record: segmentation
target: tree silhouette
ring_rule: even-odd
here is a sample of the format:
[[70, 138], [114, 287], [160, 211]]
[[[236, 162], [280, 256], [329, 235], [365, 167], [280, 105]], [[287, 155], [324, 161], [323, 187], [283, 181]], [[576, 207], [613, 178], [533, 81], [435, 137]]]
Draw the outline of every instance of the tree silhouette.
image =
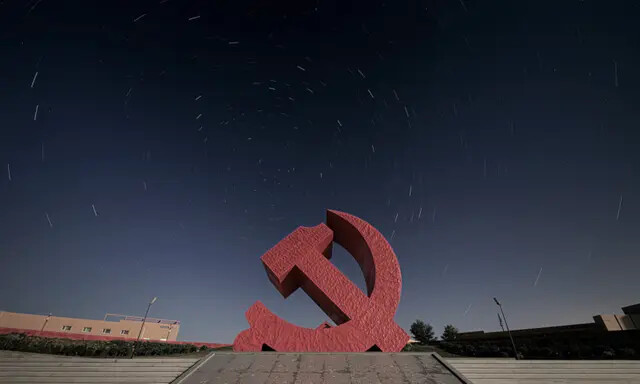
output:
[[442, 340], [445, 341], [451, 342], [456, 340], [459, 332], [457, 328], [450, 324], [449, 324], [445, 326], [444, 331], [441, 337]]
[[428, 344], [435, 340], [433, 328], [430, 324], [427, 324], [420, 320], [416, 320], [410, 327], [410, 331], [415, 339], [421, 344]]

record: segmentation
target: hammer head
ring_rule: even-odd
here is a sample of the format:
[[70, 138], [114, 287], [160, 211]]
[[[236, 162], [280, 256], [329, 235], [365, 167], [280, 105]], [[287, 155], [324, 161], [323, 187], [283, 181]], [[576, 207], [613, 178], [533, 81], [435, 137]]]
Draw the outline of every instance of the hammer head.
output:
[[333, 237], [333, 231], [324, 224], [320, 224], [313, 227], [299, 227], [269, 250], [261, 257], [261, 259], [270, 280], [282, 295], [286, 298], [300, 286], [304, 280], [300, 270], [296, 267], [304, 258], [315, 257], [314, 253], [319, 253], [323, 255], [328, 259], [331, 257], [331, 253]]

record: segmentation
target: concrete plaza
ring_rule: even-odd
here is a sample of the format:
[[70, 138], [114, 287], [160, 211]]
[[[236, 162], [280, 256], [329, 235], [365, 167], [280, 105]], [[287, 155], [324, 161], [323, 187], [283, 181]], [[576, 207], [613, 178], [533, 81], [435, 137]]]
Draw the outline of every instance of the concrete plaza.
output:
[[458, 384], [466, 382], [456, 376], [452, 370], [438, 355], [431, 353], [283, 353], [273, 352], [249, 353], [217, 353], [204, 359], [181, 377], [176, 380], [176, 384], [277, 384], [339, 384], [360, 383], [365, 384], [388, 383], [413, 384]]

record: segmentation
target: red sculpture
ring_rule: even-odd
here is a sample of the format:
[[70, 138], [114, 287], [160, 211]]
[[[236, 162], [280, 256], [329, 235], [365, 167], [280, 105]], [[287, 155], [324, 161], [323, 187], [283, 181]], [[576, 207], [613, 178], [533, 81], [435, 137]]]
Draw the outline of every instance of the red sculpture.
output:
[[[293, 352], [363, 352], [369, 350], [378, 350], [386, 352], [398, 352], [405, 346], [410, 337], [392, 320], [400, 300], [401, 288], [401, 274], [397, 258], [386, 239], [370, 224], [350, 214], [327, 210], [327, 225], [321, 224], [314, 227], [299, 227], [264, 254], [261, 258], [270, 280], [285, 298], [300, 286], [337, 325], [333, 327], [325, 323], [314, 329], [300, 327], [285, 321], [272, 313], [259, 301], [249, 308], [245, 315], [251, 327], [239, 333], [234, 342], [234, 351], [252, 351], [269, 350]], [[364, 273], [368, 294], [366, 295], [330, 262], [333, 240], [344, 247], [356, 260]]]

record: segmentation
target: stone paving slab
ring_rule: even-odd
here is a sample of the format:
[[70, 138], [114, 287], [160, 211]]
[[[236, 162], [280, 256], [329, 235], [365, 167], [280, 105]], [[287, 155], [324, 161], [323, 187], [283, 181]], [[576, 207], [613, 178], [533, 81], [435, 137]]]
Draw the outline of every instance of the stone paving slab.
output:
[[365, 384], [384, 384], [388, 383], [409, 384], [451, 384], [470, 383], [462, 377], [458, 377], [436, 353], [380, 353], [376, 352], [362, 353], [289, 353], [269, 352], [247, 353], [217, 352], [205, 359], [191, 371], [176, 380], [174, 384], [342, 384], [360, 383]]

